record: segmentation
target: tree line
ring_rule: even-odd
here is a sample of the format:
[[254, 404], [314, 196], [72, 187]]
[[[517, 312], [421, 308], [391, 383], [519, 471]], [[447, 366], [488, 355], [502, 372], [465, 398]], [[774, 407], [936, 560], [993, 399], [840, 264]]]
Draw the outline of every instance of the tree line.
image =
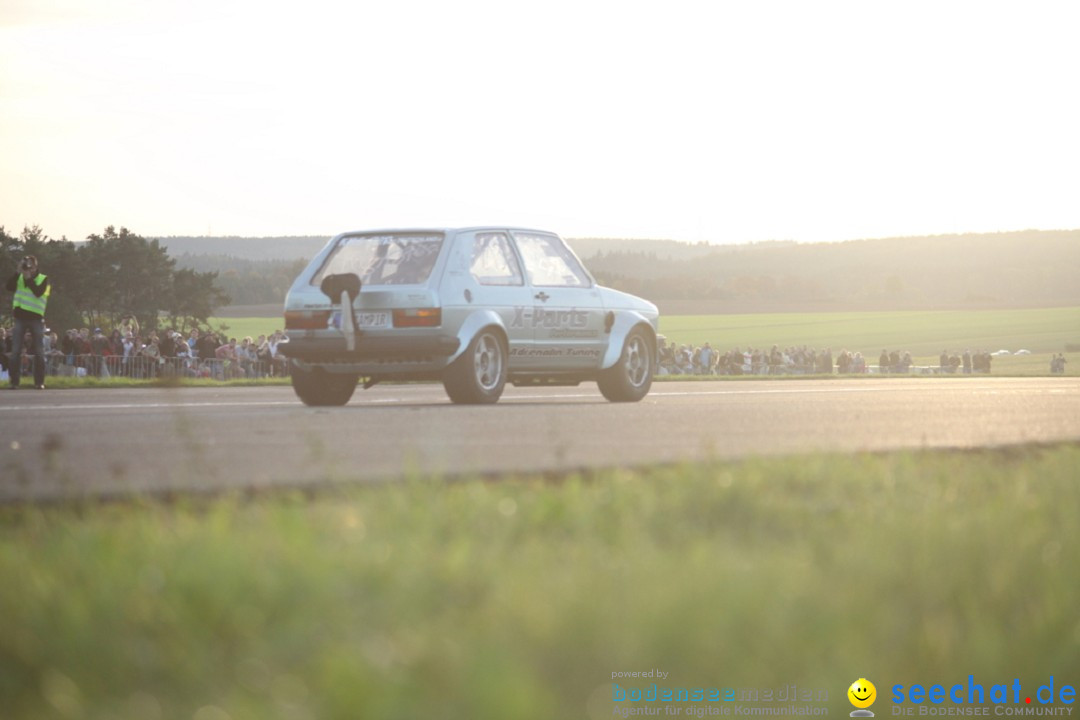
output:
[[[1080, 304], [1080, 288], [1074, 272], [1080, 265], [1080, 230], [961, 235], [804, 244], [783, 241], [725, 246], [662, 240], [568, 239], [600, 283], [654, 300], [664, 312], [698, 313], [859, 309], [876, 310], [1030, 307]], [[326, 238], [143, 238], [123, 228], [110, 227], [80, 243], [50, 239], [35, 225], [14, 238], [0, 227], [0, 277], [9, 278], [23, 254], [36, 254], [56, 288], [49, 305], [49, 322], [56, 327], [113, 326], [125, 314], [134, 314], [145, 328], [155, 328], [162, 322], [182, 328], [205, 324], [220, 306], [282, 303], [289, 286]], [[9, 296], [5, 297], [3, 311], [11, 307]]]
[[217, 285], [231, 298], [232, 305], [255, 305], [275, 303], [282, 303], [292, 283], [308, 263], [308, 259], [280, 260], [255, 260], [220, 254], [196, 255], [185, 253], [176, 257], [177, 267], [199, 272], [217, 272]]
[[[1080, 266], [1080, 230], [1033, 231], [888, 238], [825, 243], [798, 243], [783, 240], [734, 245], [623, 238], [566, 238], [600, 283], [654, 300], [664, 313], [785, 312], [856, 310], [967, 309], [1080, 305], [1080, 285], [1075, 280], [1075, 268]], [[247, 238], [161, 238], [178, 257], [178, 267], [219, 271], [218, 284], [240, 305], [280, 303], [297, 271], [328, 239], [313, 237]]]
[[[15, 273], [19, 260], [26, 255], [37, 256], [42, 272], [49, 277], [52, 289], [46, 316], [51, 327], [64, 329], [78, 327], [116, 327], [126, 315], [134, 316], [142, 328], [150, 330], [165, 325], [183, 330], [206, 324], [217, 308], [230, 303], [232, 298], [219, 286], [217, 271], [201, 272], [188, 268], [179, 268], [157, 240], [149, 240], [123, 228], [107, 227], [102, 234], [89, 236], [85, 242], [49, 238], [39, 226], [25, 227], [18, 237], [9, 234], [0, 225], [0, 278], [7, 279]], [[11, 306], [10, 293], [5, 293], [3, 308], [6, 315]]]

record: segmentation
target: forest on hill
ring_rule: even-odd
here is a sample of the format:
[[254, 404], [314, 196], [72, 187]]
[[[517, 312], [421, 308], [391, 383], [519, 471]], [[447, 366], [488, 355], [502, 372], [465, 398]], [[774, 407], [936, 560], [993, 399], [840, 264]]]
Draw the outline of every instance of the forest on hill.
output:
[[158, 238], [160, 245], [168, 249], [170, 255], [178, 258], [185, 255], [196, 256], [214, 256], [231, 257], [242, 260], [269, 261], [308, 259], [315, 255], [329, 240], [329, 236], [238, 237], [209, 237], [169, 236]]
[[603, 283], [652, 298], [661, 304], [694, 303], [700, 312], [838, 310], [978, 309], [1080, 305], [1080, 231], [1032, 231], [1012, 233], [957, 235], [807, 244], [771, 243], [716, 247], [704, 252], [697, 245], [671, 254], [625, 250], [601, 251], [587, 260], [592, 273]]
[[[658, 240], [584, 238], [568, 240], [601, 284], [649, 298], [667, 315], [870, 310], [959, 310], [1080, 306], [1080, 230], [954, 235], [808, 244], [772, 242], [725, 246]], [[166, 316], [172, 325], [193, 326], [213, 315], [244, 312], [251, 306], [263, 306], [276, 315], [293, 280], [328, 238], [144, 238], [124, 228], [111, 227], [80, 242], [52, 239], [37, 225], [15, 236], [0, 228], [0, 270], [12, 275], [18, 258], [27, 253], [37, 255], [56, 286], [65, 288], [50, 303], [50, 320], [62, 326], [113, 324], [127, 312], [151, 328]]]
[[[770, 311], [973, 309], [1080, 305], [1080, 231], [1034, 231], [880, 239], [827, 243], [768, 242], [725, 246], [664, 240], [585, 238], [567, 240], [601, 283], [651, 299], [665, 312], [681, 314]], [[279, 303], [299, 268], [327, 242], [327, 237], [290, 238], [163, 238], [159, 241], [177, 260], [177, 267], [218, 274], [218, 283], [237, 305]]]

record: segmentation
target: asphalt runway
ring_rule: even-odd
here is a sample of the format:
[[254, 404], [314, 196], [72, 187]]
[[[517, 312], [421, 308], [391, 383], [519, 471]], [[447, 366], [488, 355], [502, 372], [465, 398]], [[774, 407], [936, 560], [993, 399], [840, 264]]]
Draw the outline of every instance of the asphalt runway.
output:
[[345, 408], [305, 408], [287, 386], [0, 391], [0, 500], [194, 490], [392, 480], [413, 475], [462, 475], [555, 471], [826, 450], [843, 452], [930, 447], [966, 448], [1024, 443], [1080, 440], [1080, 379], [967, 377], [655, 383], [649, 397], [637, 404], [608, 404], [591, 383], [575, 388], [509, 388], [495, 406], [451, 406], [440, 385], [389, 385], [358, 392]]

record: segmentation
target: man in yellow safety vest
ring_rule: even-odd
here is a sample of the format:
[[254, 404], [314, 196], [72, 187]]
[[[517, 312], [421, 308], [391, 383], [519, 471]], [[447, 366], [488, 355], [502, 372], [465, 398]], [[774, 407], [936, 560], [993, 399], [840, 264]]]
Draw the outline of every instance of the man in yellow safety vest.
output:
[[10, 278], [6, 285], [8, 291], [14, 293], [13, 302], [14, 327], [13, 331], [11, 360], [9, 364], [10, 386], [13, 390], [19, 387], [21, 371], [21, 355], [26, 333], [30, 333], [31, 341], [29, 352], [33, 359], [34, 386], [38, 389], [45, 389], [45, 359], [43, 341], [45, 328], [44, 319], [46, 307], [51, 290], [47, 276], [39, 272], [37, 259], [33, 256], [26, 256], [20, 263], [18, 272]]

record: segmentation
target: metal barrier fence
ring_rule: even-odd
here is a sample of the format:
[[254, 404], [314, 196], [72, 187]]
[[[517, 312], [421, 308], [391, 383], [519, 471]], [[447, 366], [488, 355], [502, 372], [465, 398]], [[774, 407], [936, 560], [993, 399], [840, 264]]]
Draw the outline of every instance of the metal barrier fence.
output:
[[[270, 361], [182, 358], [156, 358], [142, 355], [127, 357], [112, 355], [103, 356], [89, 355], [67, 355], [57, 352], [46, 354], [46, 376], [110, 378], [121, 377], [140, 379], [177, 378], [203, 378], [221, 380], [289, 377], [289, 364], [286, 358], [276, 358]], [[21, 374], [23, 378], [33, 378], [32, 356], [23, 354]]]
[[[815, 366], [787, 364], [777, 365], [762, 364], [740, 365], [736, 373], [730, 368], [719, 366], [706, 370], [694, 365], [683, 365], [665, 360], [660, 366], [659, 374], [711, 375], [807, 375], [820, 374]], [[882, 367], [875, 364], [850, 369], [844, 373], [837, 367], [825, 374], [850, 375], [875, 374], [904, 375], [918, 374], [925, 375], [952, 374], [960, 375], [964, 374], [960, 368], [952, 367], [911, 365], [889, 366]], [[990, 374], [990, 369], [980, 369], [967, 374]]]

